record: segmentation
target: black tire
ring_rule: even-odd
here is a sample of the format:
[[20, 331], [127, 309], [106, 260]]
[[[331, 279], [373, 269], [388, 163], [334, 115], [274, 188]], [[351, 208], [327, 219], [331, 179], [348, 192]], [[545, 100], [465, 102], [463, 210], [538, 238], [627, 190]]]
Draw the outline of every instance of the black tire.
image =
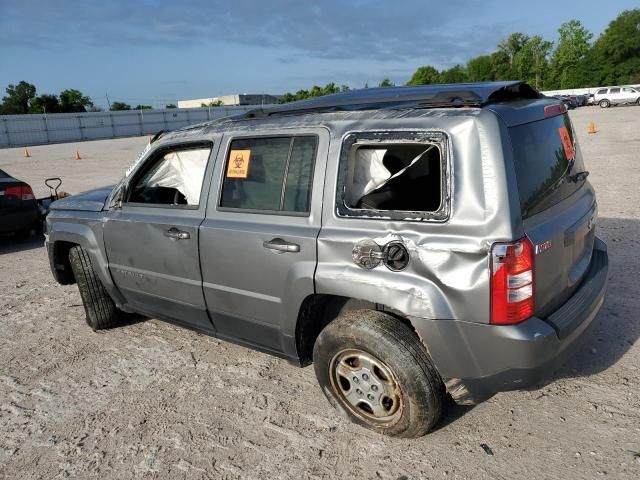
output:
[[[369, 310], [354, 310], [342, 314], [328, 325], [320, 334], [315, 343], [313, 353], [314, 368], [319, 384], [330, 403], [342, 414], [361, 426], [389, 436], [415, 438], [426, 434], [440, 418], [445, 404], [446, 389], [426, 350], [413, 330], [401, 321], [385, 313]], [[396, 409], [394, 413], [381, 419], [372, 417], [371, 404], [376, 403], [379, 410], [384, 403], [382, 394], [368, 406], [365, 398], [357, 405], [350, 404], [344, 393], [346, 376], [339, 376], [337, 364], [344, 365], [340, 359], [354, 354], [350, 352], [364, 352], [365, 356], [360, 358], [372, 357], [390, 372], [398, 400], [397, 405], [385, 405], [389, 410]], [[353, 370], [354, 376], [348, 389], [349, 396], [378, 393], [379, 387], [374, 390], [372, 384], [363, 382], [362, 364], [359, 370]], [[367, 382], [374, 377], [385, 378], [380, 372], [366, 377]]]
[[599, 101], [599, 106], [602, 108], [606, 108], [610, 107], [611, 104], [609, 100], [604, 99]]
[[69, 258], [72, 271], [76, 280], [83, 303], [86, 315], [86, 320], [89, 326], [95, 331], [110, 328], [116, 325], [120, 322], [120, 313], [97, 276], [92, 266], [91, 260], [87, 252], [81, 246], [74, 246], [69, 251]]

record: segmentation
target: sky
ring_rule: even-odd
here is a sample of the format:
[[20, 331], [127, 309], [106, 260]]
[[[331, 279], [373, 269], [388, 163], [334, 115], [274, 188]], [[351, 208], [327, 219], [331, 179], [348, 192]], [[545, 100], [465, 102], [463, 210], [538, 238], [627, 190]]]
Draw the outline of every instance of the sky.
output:
[[622, 10], [640, 7], [640, 0], [538, 0], [534, 2], [491, 0], [318, 0], [314, 1], [292, 0], [0, 0], [0, 93], [9, 84], [24, 80], [36, 85], [38, 93], [56, 93], [67, 88], [75, 88], [90, 96], [96, 105], [106, 106], [106, 99], [159, 106], [182, 99], [201, 98], [237, 93], [281, 93], [333, 82], [357, 88], [376, 85], [386, 76], [399, 85], [405, 83], [418, 66], [429, 64], [442, 69], [494, 51], [498, 42], [516, 30], [555, 41], [560, 23], [576, 18], [597, 37]]

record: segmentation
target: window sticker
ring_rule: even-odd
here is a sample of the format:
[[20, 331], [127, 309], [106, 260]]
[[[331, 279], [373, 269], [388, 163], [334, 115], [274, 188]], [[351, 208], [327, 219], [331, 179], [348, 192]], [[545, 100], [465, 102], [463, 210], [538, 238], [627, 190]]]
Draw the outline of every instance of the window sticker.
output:
[[573, 146], [567, 127], [562, 126], [558, 129], [561, 140], [564, 148], [565, 154], [568, 160], [573, 160], [575, 153]]
[[250, 162], [251, 150], [230, 150], [228, 165], [226, 175], [227, 178], [242, 179], [247, 179], [248, 177], [249, 166]]

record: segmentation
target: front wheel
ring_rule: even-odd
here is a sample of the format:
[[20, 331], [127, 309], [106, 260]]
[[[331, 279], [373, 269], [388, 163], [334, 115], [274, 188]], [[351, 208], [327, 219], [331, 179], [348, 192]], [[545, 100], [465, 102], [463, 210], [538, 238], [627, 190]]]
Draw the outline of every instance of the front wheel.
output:
[[336, 409], [356, 423], [385, 435], [413, 438], [426, 434], [440, 418], [445, 400], [445, 387], [426, 350], [413, 330], [401, 321], [385, 313], [368, 310], [355, 310], [344, 313], [326, 327], [320, 334], [314, 346], [313, 357], [315, 373], [326, 397]]
[[599, 102], [599, 106], [602, 108], [606, 108], [610, 107], [611, 104], [609, 100], [604, 99]]
[[72, 271], [76, 280], [85, 311], [87, 323], [94, 331], [113, 327], [120, 322], [120, 313], [115, 304], [107, 292], [94, 270], [88, 253], [81, 246], [74, 246], [69, 251], [69, 258]]

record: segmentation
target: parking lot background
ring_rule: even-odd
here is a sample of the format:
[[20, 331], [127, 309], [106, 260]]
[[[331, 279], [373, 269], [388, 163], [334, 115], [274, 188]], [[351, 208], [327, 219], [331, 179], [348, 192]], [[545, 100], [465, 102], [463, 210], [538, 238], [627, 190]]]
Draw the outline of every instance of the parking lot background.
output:
[[[77, 286], [57, 286], [50, 273], [41, 237], [25, 243], [0, 238], [0, 479], [64, 478], [170, 478], [209, 479], [372, 478], [463, 478], [511, 479], [518, 478], [640, 478], [640, 326], [637, 313], [640, 306], [640, 107], [608, 108], [586, 107], [570, 112], [600, 205], [597, 232], [609, 246], [610, 272], [608, 296], [595, 329], [581, 351], [539, 389], [502, 393], [473, 408], [452, 406], [434, 432], [415, 441], [386, 438], [344, 421], [327, 403], [317, 385], [312, 368], [298, 369], [279, 359], [152, 319], [94, 334], [86, 324]], [[41, 184], [46, 176], [62, 176], [63, 189], [72, 193], [116, 182], [146, 144], [148, 137], [43, 146], [30, 148], [31, 158], [23, 158], [23, 148], [0, 150], [0, 168], [30, 183], [40, 197], [48, 192]], [[598, 133], [586, 133], [593, 120]], [[83, 160], [72, 159], [77, 149]]]

